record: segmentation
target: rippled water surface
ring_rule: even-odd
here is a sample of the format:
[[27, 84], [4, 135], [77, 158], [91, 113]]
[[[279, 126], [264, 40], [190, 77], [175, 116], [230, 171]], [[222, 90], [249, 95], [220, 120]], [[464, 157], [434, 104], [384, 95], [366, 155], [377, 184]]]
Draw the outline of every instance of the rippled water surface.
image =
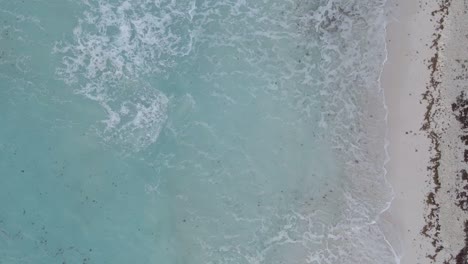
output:
[[392, 198], [385, 180], [383, 166], [386, 157], [384, 143], [385, 111], [378, 77], [385, 58], [384, 1], [332, 0], [251, 0], [32, 0], [20, 1], [0, 0], [0, 213], [0, 263], [84, 263], [251, 264], [394, 263], [394, 256], [379, 227], [378, 216]]

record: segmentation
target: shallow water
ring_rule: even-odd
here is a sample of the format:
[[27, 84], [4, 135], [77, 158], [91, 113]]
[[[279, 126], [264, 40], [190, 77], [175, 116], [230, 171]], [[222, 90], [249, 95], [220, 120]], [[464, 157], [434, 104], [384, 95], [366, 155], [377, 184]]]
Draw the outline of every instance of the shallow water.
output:
[[384, 146], [385, 111], [379, 81], [380, 70], [385, 57], [383, 2], [363, 3], [356, 1], [227, 1], [151, 0], [13, 1], [1, 0], [0, 51], [0, 119], [0, 214], [0, 263], [345, 263], [394, 263], [394, 256], [378, 225], [378, 216], [391, 199], [391, 191], [385, 180], [383, 166], [386, 157]]

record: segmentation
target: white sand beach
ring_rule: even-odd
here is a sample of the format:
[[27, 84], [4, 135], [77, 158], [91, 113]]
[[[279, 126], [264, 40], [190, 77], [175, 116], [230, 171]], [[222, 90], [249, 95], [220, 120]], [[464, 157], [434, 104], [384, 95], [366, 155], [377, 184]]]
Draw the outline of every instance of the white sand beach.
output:
[[[402, 264], [429, 263], [466, 263], [466, 257], [463, 224], [466, 215], [456, 206], [460, 187], [456, 182], [460, 180], [454, 171], [464, 165], [457, 165], [452, 143], [457, 145], [460, 128], [449, 107], [454, 98], [444, 97], [444, 90], [449, 94], [454, 94], [450, 79], [445, 77], [451, 67], [444, 67], [449, 59], [445, 48], [452, 40], [449, 33], [459, 29], [450, 21], [459, 15], [451, 10], [463, 10], [462, 1], [453, 1], [452, 6], [444, 9], [450, 5], [450, 1], [429, 2], [397, 0], [389, 3], [389, 24], [387, 28], [387, 41], [388, 57], [382, 78], [388, 109], [388, 133], [390, 161], [386, 165], [388, 178], [394, 188], [395, 198], [386, 215], [396, 228], [400, 241], [394, 247], [400, 256]], [[423, 94], [428, 91], [431, 98], [436, 98], [434, 107], [427, 107], [432, 102], [423, 99]], [[428, 129], [422, 130], [424, 122], [432, 123]], [[436, 143], [429, 139], [428, 135], [434, 135]], [[432, 88], [431, 83], [435, 77], [436, 86]], [[435, 180], [434, 172], [441, 182]], [[452, 125], [445, 125], [446, 121]], [[445, 165], [451, 168], [444, 169]]]

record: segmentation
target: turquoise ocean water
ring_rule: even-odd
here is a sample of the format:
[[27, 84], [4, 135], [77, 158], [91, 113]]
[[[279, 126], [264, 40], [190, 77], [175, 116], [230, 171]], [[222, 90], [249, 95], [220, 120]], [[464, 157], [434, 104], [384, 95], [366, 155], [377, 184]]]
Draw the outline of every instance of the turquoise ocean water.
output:
[[385, 0], [375, 0], [26, 0], [22, 1], [0, 0], [0, 263], [60, 263], [255, 264], [396, 263], [395, 254], [383, 234], [379, 216], [388, 206], [393, 193], [385, 180], [385, 108], [379, 78], [385, 57]]

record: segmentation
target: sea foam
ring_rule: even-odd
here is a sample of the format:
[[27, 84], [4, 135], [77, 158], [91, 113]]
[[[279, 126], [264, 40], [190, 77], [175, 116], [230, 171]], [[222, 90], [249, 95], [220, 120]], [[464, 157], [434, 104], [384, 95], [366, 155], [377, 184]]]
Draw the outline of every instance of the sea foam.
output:
[[[147, 148], [155, 142], [161, 133], [165, 134], [165, 144], [156, 150], [156, 160], [151, 162], [163, 179], [158, 181], [157, 193], [171, 197], [173, 226], [171, 237], [162, 237], [183, 250], [175, 259], [195, 263], [393, 263], [395, 256], [378, 225], [379, 214], [387, 207], [391, 197], [391, 191], [385, 180], [383, 167], [386, 157], [384, 148], [385, 112], [379, 78], [385, 54], [384, 1], [363, 2], [358, 0], [286, 1], [114, 1], [83, 1], [84, 12], [73, 32], [72, 40], [57, 43], [55, 51], [63, 56], [63, 66], [56, 72], [76, 92], [100, 104], [108, 115], [100, 131], [106, 141], [130, 146], [137, 151]], [[177, 224], [189, 219], [192, 225]]]
[[134, 150], [139, 150], [155, 142], [167, 116], [168, 97], [154, 87], [152, 87], [142, 78], [151, 74], [163, 74], [176, 64], [176, 59], [188, 55], [192, 45], [192, 33], [189, 26], [190, 15], [181, 11], [175, 2], [161, 3], [147, 0], [110, 2], [112, 1], [83, 1], [86, 10], [73, 31], [73, 40], [58, 42], [53, 51], [63, 55], [62, 66], [57, 71], [58, 76], [75, 89], [76, 93], [81, 94], [103, 106], [108, 115], [102, 134], [106, 140], [118, 139], [128, 145], [133, 145]]

